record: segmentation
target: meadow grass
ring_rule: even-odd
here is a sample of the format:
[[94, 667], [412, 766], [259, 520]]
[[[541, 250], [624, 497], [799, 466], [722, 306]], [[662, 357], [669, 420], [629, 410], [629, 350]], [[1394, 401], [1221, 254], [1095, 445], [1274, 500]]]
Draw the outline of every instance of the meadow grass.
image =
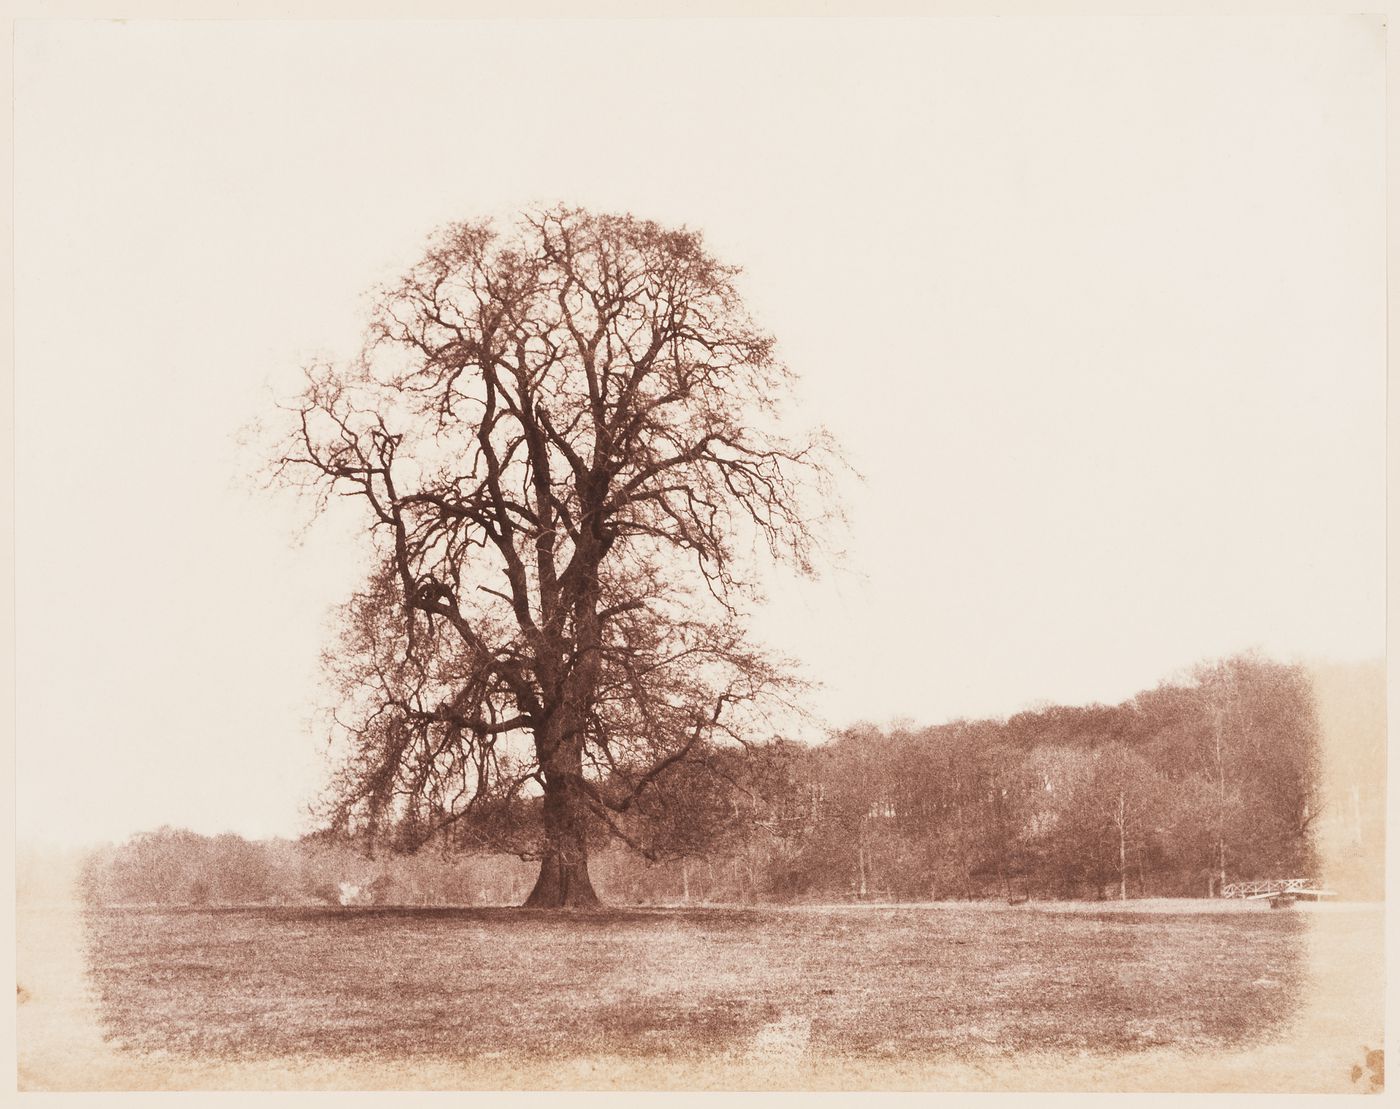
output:
[[[260, 1066], [285, 1069], [293, 1059], [312, 1086], [339, 1084], [339, 1063], [426, 1074], [491, 1074], [500, 1086], [590, 1086], [590, 1059], [641, 1075], [778, 1074], [785, 1086], [822, 1085], [821, 1073], [886, 1074], [873, 1084], [905, 1089], [923, 1069], [960, 1065], [994, 1078], [1019, 1062], [1075, 1059], [1112, 1074], [1122, 1060], [1165, 1051], [1182, 1060], [1269, 1049], [1282, 1058], [1315, 1035], [1303, 1025], [1317, 1020], [1318, 920], [1329, 930], [1323, 957], [1374, 950], [1379, 913], [1134, 911], [1128, 906], [978, 906], [637, 909], [572, 914], [484, 908], [89, 909], [80, 916], [89, 998], [106, 1050], [132, 1073], [176, 1071], [196, 1086], [198, 1073], [233, 1068], [248, 1089]], [[1343, 996], [1333, 1030], [1360, 1029]]]
[[221, 1056], [342, 1054], [348, 1049], [391, 1056], [473, 1056], [491, 1052], [688, 1055], [743, 1051], [775, 1024], [819, 1054], [906, 1056], [931, 1053], [1123, 1048], [1166, 1043], [1203, 1048], [1237, 1044], [1277, 1034], [1297, 1007], [1305, 968], [1300, 914], [1250, 916], [1020, 913], [888, 908], [857, 913], [839, 910], [635, 910], [571, 915], [480, 908], [185, 911], [105, 910], [88, 917], [92, 966], [105, 1022], [116, 1039], [131, 1046]]

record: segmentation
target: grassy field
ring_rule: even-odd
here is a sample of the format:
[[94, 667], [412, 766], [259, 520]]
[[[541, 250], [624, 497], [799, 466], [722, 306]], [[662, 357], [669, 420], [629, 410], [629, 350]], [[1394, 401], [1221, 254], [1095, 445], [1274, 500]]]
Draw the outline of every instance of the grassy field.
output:
[[[258, 1074], [283, 1073], [282, 1084], [336, 1085], [350, 1060], [368, 1087], [408, 1073], [414, 1085], [843, 1085], [842, 1073], [874, 1087], [938, 1086], [996, 1086], [1019, 1067], [1033, 1088], [1074, 1088], [1069, 1076], [1035, 1083], [1035, 1071], [1074, 1060], [1092, 1088], [1203, 1088], [1183, 1079], [1160, 1086], [1124, 1075], [1125, 1060], [1165, 1057], [1198, 1062], [1271, 1057], [1290, 1061], [1298, 1086], [1276, 1077], [1260, 1088], [1348, 1088], [1342, 1075], [1380, 1011], [1363, 997], [1366, 959], [1379, 950], [1379, 912], [1138, 912], [1124, 909], [981, 906], [629, 910], [570, 916], [511, 909], [401, 909], [93, 910], [79, 918], [91, 1013], [118, 1085], [259, 1085]], [[53, 1088], [33, 1062], [29, 1083]], [[1318, 1048], [1318, 1034], [1338, 1040], [1330, 1055]], [[21, 1007], [44, 1000], [36, 987]]]

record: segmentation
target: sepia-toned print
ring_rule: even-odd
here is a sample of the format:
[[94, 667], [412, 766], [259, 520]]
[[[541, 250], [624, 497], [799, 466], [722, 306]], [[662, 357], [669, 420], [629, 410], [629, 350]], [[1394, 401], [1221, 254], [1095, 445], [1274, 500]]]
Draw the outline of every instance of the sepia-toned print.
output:
[[1385, 521], [1384, 23], [1378, 19], [468, 20], [446, 23], [20, 23], [16, 32], [17, 1065], [19, 1090], [954, 1090], [1376, 1093], [1384, 1089]]

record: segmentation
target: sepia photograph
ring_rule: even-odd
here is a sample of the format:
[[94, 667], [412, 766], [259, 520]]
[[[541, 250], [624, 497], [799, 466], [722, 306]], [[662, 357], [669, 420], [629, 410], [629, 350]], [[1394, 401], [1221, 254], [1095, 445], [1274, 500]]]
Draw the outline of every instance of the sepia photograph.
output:
[[14, 187], [15, 1053], [17, 1091], [666, 1091], [1382, 1093], [1385, 1082], [1387, 336], [1386, 21], [1383, 15], [643, 16], [398, 19], [18, 19], [13, 26]]

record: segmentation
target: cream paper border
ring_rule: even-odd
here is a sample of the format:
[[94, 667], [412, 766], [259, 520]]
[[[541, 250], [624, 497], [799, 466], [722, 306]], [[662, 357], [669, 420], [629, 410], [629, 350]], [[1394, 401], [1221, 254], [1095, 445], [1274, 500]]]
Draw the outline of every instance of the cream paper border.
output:
[[[11, 19], [372, 19], [547, 18], [556, 16], [658, 19], [685, 16], [793, 16], [826, 17], [1073, 16], [1106, 15], [1192, 16], [1335, 15], [1366, 13], [1387, 21], [1395, 1], [1356, 3], [1316, 0], [1234, 0], [1222, 3], [1194, 0], [1075, 3], [1017, 0], [910, 3], [897, 0], [802, 2], [795, 0], [716, 0], [698, 5], [662, 0], [591, 0], [584, 5], [555, 0], [512, 3], [501, 0], [407, 0], [391, 5], [371, 0], [255, 0], [217, 3], [206, 0], [132, 0], [121, 6], [96, 0], [22, 0], [11, 7]], [[582, 1107], [650, 1103], [662, 1096], [670, 1106], [715, 1105], [720, 1101], [753, 1105], [843, 1104], [849, 1099], [907, 1106], [957, 1094], [849, 1093], [736, 1094], [732, 1093], [386, 1093], [202, 1093], [19, 1094], [20, 1102], [53, 1105], [87, 1104], [94, 1100], [119, 1105], [177, 1104], [318, 1106], [351, 1101], [358, 1105], [445, 1104], [469, 1099], [473, 1105], [530, 1105], [563, 1103]], [[0, 394], [0, 423], [9, 433], [0, 486], [6, 540], [3, 555], [10, 582], [3, 604], [5, 673], [0, 689], [10, 753], [3, 770], [12, 806], [14, 795], [14, 521], [13, 266], [3, 272], [5, 349], [10, 387]], [[1394, 439], [1400, 407], [1393, 389], [1387, 391], [1388, 489], [1400, 471]], [[1032, 1097], [1042, 1104], [1076, 1104], [1081, 1094], [980, 1094], [972, 1096], [980, 1105]], [[15, 917], [11, 898], [2, 913], [7, 989], [14, 981]], [[0, 1005], [0, 1034], [11, 1077], [15, 1072], [15, 1009]], [[1387, 120], [1394, 121], [1400, 92], [1395, 53], [1387, 50]], [[1396, 192], [1396, 144], [1393, 126], [1387, 126], [1387, 211], [1392, 210]], [[0, 856], [9, 889], [14, 890], [15, 830], [12, 810], [3, 832], [8, 848]], [[1393, 1058], [1397, 988], [1392, 978], [1387, 995], [1387, 1046]], [[1397, 577], [1395, 563], [1388, 559], [1387, 640], [1394, 621]], [[13, 194], [11, 173], [3, 175], [9, 201], [3, 208], [13, 244]], [[1396, 235], [1387, 222], [1387, 270], [1395, 273]], [[7, 160], [13, 165], [13, 115], [5, 114]], [[7, 23], [5, 63], [13, 71], [13, 23]], [[1389, 290], [1388, 331], [1400, 317], [1393, 288]], [[1393, 816], [1397, 793], [1393, 758], [1387, 780]], [[1387, 550], [1394, 551], [1395, 518], [1388, 513]], [[1231, 1102], [1263, 1100], [1263, 1095], [1226, 1095]], [[1388, 347], [1388, 380], [1395, 381], [1395, 355]], [[1388, 900], [1397, 894], [1393, 867], [1387, 882]], [[1393, 962], [1394, 948], [1387, 928], [1387, 965]], [[1393, 688], [1387, 699], [1392, 718], [1398, 703]], [[1173, 1095], [1096, 1095], [1137, 1099]], [[1400, 1084], [1392, 1077], [1390, 1098]], [[1387, 831], [1388, 851], [1396, 845]]]

